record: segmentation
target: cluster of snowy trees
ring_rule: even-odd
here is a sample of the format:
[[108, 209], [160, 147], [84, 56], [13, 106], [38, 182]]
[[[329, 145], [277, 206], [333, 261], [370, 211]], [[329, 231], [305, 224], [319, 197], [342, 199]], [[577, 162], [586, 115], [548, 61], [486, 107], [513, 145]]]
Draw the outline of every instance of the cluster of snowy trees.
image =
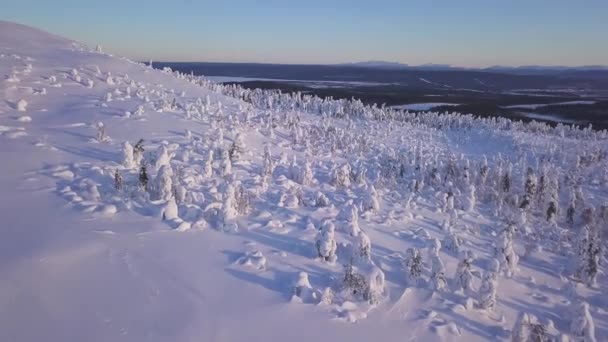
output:
[[[394, 194], [408, 215], [422, 202], [431, 203], [438, 214], [446, 218], [443, 239], [429, 239], [428, 257], [417, 248], [407, 249], [404, 264], [408, 287], [427, 286], [435, 291], [454, 291], [475, 299], [481, 309], [492, 310], [497, 304], [499, 277], [516, 275], [519, 258], [515, 246], [523, 240], [527, 251], [533, 252], [537, 244], [553, 246], [556, 252], [576, 256], [571, 277], [590, 286], [595, 284], [602, 260], [608, 219], [608, 204], [596, 209], [586, 193], [593, 182], [608, 185], [607, 154], [600, 142], [608, 138], [607, 132], [558, 124], [555, 128], [541, 123], [523, 123], [501, 118], [481, 118], [454, 113], [409, 113], [380, 106], [368, 106], [357, 100], [324, 99], [299, 93], [292, 94], [211, 83], [203, 78], [174, 73], [179, 77], [217, 92], [244, 100], [247, 104], [225, 113], [221, 102], [214, 102], [208, 97], [189, 102], [180, 95], [148, 91], [131, 82], [135, 95], [145, 103], [132, 112], [141, 116], [147, 107], [160, 112], [185, 113], [186, 118], [206, 122], [211, 129], [200, 139], [187, 130], [185, 144], [159, 143], [156, 151], [144, 152], [143, 140], [134, 145], [124, 141], [122, 148], [122, 166], [114, 171], [114, 188], [160, 208], [160, 216], [185, 230], [190, 222], [204, 222], [226, 231], [238, 230], [238, 217], [249, 213], [253, 200], [265, 200], [285, 209], [306, 206], [312, 209], [338, 206], [337, 215], [320, 223], [314, 242], [316, 257], [324, 262], [338, 262], [337, 234], [350, 240], [350, 256], [345, 264], [342, 294], [375, 303], [379, 301], [385, 291], [384, 274], [371, 258], [371, 240], [360, 226], [359, 217], [369, 218], [382, 212], [383, 195]], [[580, 143], [538, 149], [526, 141], [519, 142], [525, 149], [509, 155], [486, 156], [455, 154], [424, 143], [424, 138], [441, 132], [463, 140], [473, 129], [479, 134], [498, 136], [505, 130], [516, 140], [519, 135], [532, 133], [546, 137], [571, 138]], [[500, 224], [493, 228], [493, 257], [479, 280], [472, 272], [473, 254], [462, 250], [463, 234], [453, 228], [462, 216], [475, 214], [480, 209], [491, 212]], [[257, 159], [248, 152], [243, 127], [253, 128], [271, 142], [283, 140], [279, 156], [275, 144], [267, 143]], [[312, 291], [306, 274], [300, 274], [294, 291], [297, 296], [328, 302], [335, 295], [330, 288], [318, 293]], [[534, 317], [521, 317], [517, 330], [521, 336], [542, 331]], [[456, 274], [448, 277], [440, 251], [459, 258]], [[239, 162], [253, 160], [252, 172], [244, 177]], [[301, 113], [318, 114], [320, 119], [313, 122], [301, 120]], [[126, 81], [107, 73], [105, 82], [110, 85]], [[104, 125], [98, 125], [98, 141], [106, 139]], [[382, 139], [393, 135], [398, 144], [385, 145]], [[104, 100], [112, 101], [116, 93], [110, 91]], [[134, 182], [138, 191], [126, 190]], [[131, 96], [128, 88], [119, 96]], [[336, 198], [329, 191], [345, 195]], [[196, 168], [187, 164], [194, 159]]]

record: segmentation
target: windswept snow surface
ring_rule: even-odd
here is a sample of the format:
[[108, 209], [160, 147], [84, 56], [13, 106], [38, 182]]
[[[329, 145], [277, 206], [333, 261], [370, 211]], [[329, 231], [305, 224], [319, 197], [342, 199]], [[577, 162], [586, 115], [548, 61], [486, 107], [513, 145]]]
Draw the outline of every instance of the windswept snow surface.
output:
[[[155, 70], [25, 26], [0, 21], [0, 211], [0, 341], [483, 341], [509, 340], [518, 315], [525, 312], [537, 318], [519, 321], [554, 338], [569, 333], [581, 301], [588, 302], [598, 342], [608, 340], [608, 281], [605, 274], [585, 272], [597, 259], [579, 259], [579, 236], [605, 236], [606, 170], [607, 133], [539, 123], [523, 124], [501, 119], [476, 119], [470, 116], [409, 113], [344, 101], [325, 101], [309, 96], [250, 91], [168, 71]], [[528, 166], [539, 181], [526, 209], [519, 210]], [[576, 190], [574, 224], [568, 223], [566, 214], [572, 188]], [[547, 221], [545, 217], [549, 202], [557, 202], [560, 210]], [[599, 270], [606, 267], [602, 240]], [[492, 273], [495, 257], [504, 273]], [[496, 297], [492, 297], [491, 279], [496, 279]], [[573, 326], [585, 330], [586, 319]], [[507, 229], [506, 220], [516, 225]]]

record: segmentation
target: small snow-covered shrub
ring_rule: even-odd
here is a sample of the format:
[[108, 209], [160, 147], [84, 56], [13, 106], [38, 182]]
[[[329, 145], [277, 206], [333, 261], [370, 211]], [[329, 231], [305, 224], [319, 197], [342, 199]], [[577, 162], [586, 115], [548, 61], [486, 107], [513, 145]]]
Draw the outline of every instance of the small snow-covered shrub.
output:
[[405, 263], [407, 283], [408, 286], [417, 286], [422, 275], [422, 265], [423, 267], [421, 252], [416, 248], [411, 247], [406, 252], [406, 256]]
[[570, 331], [573, 336], [580, 339], [585, 342], [596, 342], [597, 340], [595, 336], [595, 327], [594, 322], [590, 313], [588, 303], [584, 302], [580, 302], [578, 310], [572, 322]]
[[293, 290], [293, 294], [292, 301], [297, 298], [297, 301], [304, 303], [316, 302], [318, 295], [316, 291], [312, 287], [308, 278], [308, 274], [305, 272], [299, 272], [297, 281], [294, 285]]
[[331, 262], [335, 262], [337, 258], [336, 254], [337, 246], [334, 236], [335, 234], [335, 227], [332, 222], [327, 220], [323, 224], [321, 228], [316, 237], [315, 245], [318, 257], [326, 261]]
[[331, 184], [337, 187], [351, 187], [351, 166], [347, 163], [346, 163], [339, 167], [334, 169], [331, 173]]
[[319, 191], [317, 191], [315, 197], [315, 206], [318, 207], [326, 207], [330, 205], [330, 203], [328, 197], [321, 192]]
[[26, 100], [22, 99], [21, 99], [16, 103], [16, 107], [17, 111], [21, 112], [25, 112], [27, 109], [28, 103]]
[[380, 300], [385, 291], [385, 276], [381, 269], [371, 262], [354, 265], [351, 263], [345, 266], [345, 271], [343, 281], [344, 289], [350, 294], [356, 297], [367, 301], [371, 304], [377, 304]]

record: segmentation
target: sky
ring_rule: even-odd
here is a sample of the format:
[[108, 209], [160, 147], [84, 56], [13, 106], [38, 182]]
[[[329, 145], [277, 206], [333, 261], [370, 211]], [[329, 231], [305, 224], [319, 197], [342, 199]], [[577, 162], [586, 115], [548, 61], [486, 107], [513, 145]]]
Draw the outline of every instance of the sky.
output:
[[536, 65], [608, 65], [608, 0], [422, 0], [418, 1], [398, 0], [184, 0], [163, 1], [157, 0], [0, 0], [0, 20], [13, 21], [33, 26], [95, 46], [99, 44], [108, 52], [138, 60], [283, 63], [292, 64], [327, 64], [379, 60], [406, 63], [412, 65], [431, 63], [470, 67]]

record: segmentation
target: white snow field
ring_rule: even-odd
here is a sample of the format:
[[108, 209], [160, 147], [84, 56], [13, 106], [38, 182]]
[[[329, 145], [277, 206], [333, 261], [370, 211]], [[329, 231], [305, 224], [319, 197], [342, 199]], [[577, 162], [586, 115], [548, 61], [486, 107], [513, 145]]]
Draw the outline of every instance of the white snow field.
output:
[[604, 272], [608, 211], [608, 133], [588, 129], [434, 113], [416, 114], [344, 100], [324, 100], [300, 94], [283, 94], [216, 84], [199, 77], [158, 70], [22, 25], [0, 21], [0, 341], [548, 341], [607, 341], [608, 333], [608, 279]]

